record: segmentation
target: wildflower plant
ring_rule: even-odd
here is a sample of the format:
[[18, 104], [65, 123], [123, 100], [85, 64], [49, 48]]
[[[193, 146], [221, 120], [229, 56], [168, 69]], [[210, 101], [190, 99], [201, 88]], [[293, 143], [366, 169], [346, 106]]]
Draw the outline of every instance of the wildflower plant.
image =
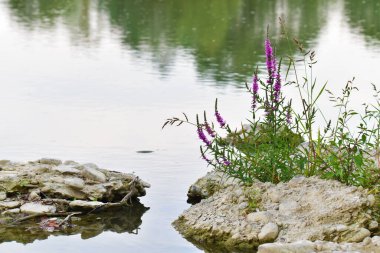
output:
[[[233, 130], [218, 110], [218, 100], [215, 101], [215, 115], [216, 124], [208, 121], [206, 111], [202, 116], [196, 115], [196, 123], [190, 122], [185, 113], [183, 119], [176, 117], [167, 119], [163, 126], [187, 123], [196, 127], [197, 134], [202, 144], [200, 148], [201, 157], [216, 170], [249, 183], [256, 179], [265, 182], [271, 182], [276, 183], [289, 180], [296, 175], [312, 176], [316, 175], [328, 179], [335, 179], [348, 184], [369, 187], [378, 186], [380, 181], [380, 167], [378, 159], [380, 150], [380, 91], [373, 85], [376, 103], [372, 105], [365, 105], [365, 111], [362, 115], [349, 108], [349, 98], [356, 89], [353, 85], [353, 80], [347, 83], [340, 97], [336, 97], [326, 89], [326, 84], [317, 90], [316, 81], [312, 73], [312, 67], [316, 63], [314, 51], [305, 51], [301, 43], [295, 39], [295, 45], [300, 49], [302, 60], [287, 56], [288, 66], [286, 75], [281, 75], [282, 59], [276, 60], [275, 52], [268, 35], [264, 43], [266, 62], [266, 73], [263, 77], [255, 70], [252, 79], [252, 84], [245, 84], [252, 98], [249, 123]], [[340, 111], [336, 122], [328, 121], [322, 132], [315, 129], [317, 114], [324, 116], [320, 110], [317, 102], [324, 93], [329, 93], [331, 100]], [[292, 85], [298, 88], [302, 111], [298, 113], [292, 108], [292, 100], [287, 100], [283, 94], [283, 88]], [[355, 132], [349, 128], [349, 122], [354, 117], [360, 117], [360, 123]], [[305, 66], [305, 74], [302, 79], [298, 77], [299, 74], [295, 63], [302, 61]], [[286, 81], [290, 70], [294, 71], [296, 80]]]

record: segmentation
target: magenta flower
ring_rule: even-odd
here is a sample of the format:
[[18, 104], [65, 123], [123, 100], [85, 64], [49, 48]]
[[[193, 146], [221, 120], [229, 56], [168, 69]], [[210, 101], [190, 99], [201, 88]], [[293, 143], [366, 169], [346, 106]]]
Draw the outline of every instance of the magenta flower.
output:
[[280, 99], [281, 85], [281, 80], [280, 71], [278, 70], [276, 77], [276, 81], [274, 87], [274, 102], [277, 103], [278, 103]]
[[207, 138], [204, 132], [203, 133], [203, 129], [199, 126], [197, 130], [198, 135], [199, 139], [203, 141], [208, 147], [209, 145], [210, 147], [211, 143]]
[[252, 103], [252, 109], [254, 110], [256, 108], [257, 98], [257, 94], [259, 89], [257, 73], [255, 73], [253, 77], [252, 92], [253, 92]]
[[232, 165], [230, 164], [232, 163], [225, 158], [223, 158], [223, 164], [226, 166]]
[[293, 123], [292, 122], [292, 117], [291, 113], [290, 108], [289, 108], [286, 115], [286, 122], [289, 124]]
[[268, 83], [273, 83], [275, 72], [276, 74], [276, 61], [273, 53], [273, 49], [270, 41], [268, 37], [265, 41], [265, 46], [266, 62], [269, 79], [268, 78]]
[[217, 110], [216, 109], [215, 114], [216, 118], [218, 122], [222, 128], [226, 125], [226, 122], [225, 121]]
[[210, 126], [206, 120], [204, 124], [204, 125], [208, 134], [212, 137], [214, 138], [216, 135], [215, 133]]

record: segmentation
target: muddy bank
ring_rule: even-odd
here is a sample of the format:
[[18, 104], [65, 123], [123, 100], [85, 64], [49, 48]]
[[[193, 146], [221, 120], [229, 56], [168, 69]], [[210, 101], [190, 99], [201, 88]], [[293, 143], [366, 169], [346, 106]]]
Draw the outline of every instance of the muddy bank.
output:
[[[188, 209], [172, 224], [186, 238], [199, 246], [212, 252], [249, 251], [264, 243], [293, 243], [301, 240], [318, 241], [327, 241], [337, 243], [362, 243], [369, 238], [378, 235], [379, 229], [376, 211], [378, 204], [375, 196], [360, 188], [347, 186], [332, 180], [324, 180], [314, 177], [309, 178], [299, 177], [294, 178], [288, 182], [276, 185], [269, 183], [256, 182], [252, 185], [246, 186], [237, 180], [225, 178], [222, 174], [211, 172], [190, 187], [188, 195], [191, 200], [202, 200]], [[218, 247], [218, 251], [212, 250]]]
[[[49, 217], [45, 224], [40, 224], [40, 228], [52, 232], [71, 226], [75, 216], [82, 216], [94, 213], [105, 212], [111, 209], [122, 209], [135, 203], [139, 204], [138, 199], [146, 194], [146, 189], [151, 186], [133, 174], [123, 173], [102, 169], [92, 163], [82, 164], [72, 161], [63, 162], [56, 159], [43, 158], [39, 160], [26, 163], [17, 163], [5, 160], [0, 161], [0, 217], [1, 229], [20, 226], [38, 218]], [[103, 224], [95, 220], [94, 224]]]

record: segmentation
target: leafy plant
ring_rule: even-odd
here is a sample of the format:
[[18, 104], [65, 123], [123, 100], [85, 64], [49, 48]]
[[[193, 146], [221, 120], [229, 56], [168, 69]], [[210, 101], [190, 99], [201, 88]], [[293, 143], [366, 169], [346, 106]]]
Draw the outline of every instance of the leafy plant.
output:
[[[267, 74], [265, 79], [259, 78], [257, 68], [254, 74], [251, 87], [246, 84], [248, 91], [252, 96], [251, 117], [247, 125], [242, 125], [240, 130], [233, 130], [218, 111], [218, 100], [215, 101], [215, 116], [217, 124], [208, 121], [206, 112], [204, 112], [202, 121], [196, 114], [196, 121], [191, 123], [185, 113], [183, 119], [176, 117], [167, 119], [163, 126], [187, 123], [196, 127], [198, 136], [203, 143], [199, 150], [203, 159], [216, 170], [249, 183], [256, 179], [265, 182], [277, 183], [281, 181], [286, 181], [297, 175], [312, 176], [316, 175], [329, 179], [335, 179], [347, 184], [358, 185], [365, 187], [374, 187], [379, 185], [380, 175], [379, 161], [375, 161], [374, 156], [379, 156], [380, 130], [380, 93], [374, 84], [373, 88], [375, 93], [376, 104], [365, 105], [364, 114], [360, 114], [349, 107], [350, 98], [357, 89], [353, 84], [354, 79], [348, 82], [342, 92], [342, 96], [335, 96], [325, 88], [327, 83], [318, 89], [316, 79], [313, 75], [313, 65], [317, 63], [315, 51], [305, 51], [302, 45], [298, 40], [293, 40], [300, 51], [302, 58], [287, 57], [288, 66], [285, 78], [280, 75], [282, 59], [277, 62], [274, 51], [268, 36], [265, 42], [265, 49]], [[324, 93], [330, 94], [330, 99], [339, 110], [336, 122], [327, 121], [318, 106], [318, 101]], [[298, 113], [292, 108], [292, 101], [285, 98], [282, 92], [283, 86], [292, 85], [298, 89], [300, 101], [302, 105], [302, 111]], [[326, 125], [322, 131], [316, 131], [316, 119], [319, 114], [325, 119]], [[355, 117], [360, 117], [360, 123], [355, 132], [349, 128], [349, 122]], [[300, 79], [296, 64], [303, 61], [305, 71], [304, 76]], [[291, 69], [295, 75], [295, 80], [285, 81]], [[284, 35], [288, 36], [284, 25], [281, 19]]]

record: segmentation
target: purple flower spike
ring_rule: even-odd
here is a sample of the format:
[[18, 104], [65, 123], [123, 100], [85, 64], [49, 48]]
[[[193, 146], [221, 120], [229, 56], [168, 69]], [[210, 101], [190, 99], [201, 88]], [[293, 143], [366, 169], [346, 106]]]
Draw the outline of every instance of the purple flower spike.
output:
[[281, 85], [281, 77], [279, 72], [278, 70], [276, 77], [276, 81], [274, 87], [274, 102], [278, 103], [280, 99]]
[[198, 127], [197, 132], [200, 139], [208, 146], [212, 145], [211, 144], [211, 143], [207, 138], [201, 127]]
[[290, 110], [288, 110], [286, 116], [286, 122], [289, 124], [293, 123], [292, 122], [292, 116]]
[[273, 83], [274, 75], [276, 71], [276, 65], [275, 58], [273, 54], [273, 49], [270, 41], [268, 37], [265, 41], [265, 45], [266, 61], [267, 68], [269, 77], [268, 82], [269, 83]]
[[252, 109], [254, 110], [256, 107], [256, 102], [257, 104], [256, 98], [257, 100], [257, 94], [259, 89], [257, 73], [255, 73], [253, 79], [252, 89], [253, 93], [252, 104]]
[[222, 117], [218, 111], [215, 111], [215, 115], [217, 120], [221, 127], [222, 129], [226, 124], [226, 123], [224, 119]]
[[207, 132], [210, 136], [214, 138], [216, 135], [215, 133], [207, 122], [204, 123], [204, 124]]

